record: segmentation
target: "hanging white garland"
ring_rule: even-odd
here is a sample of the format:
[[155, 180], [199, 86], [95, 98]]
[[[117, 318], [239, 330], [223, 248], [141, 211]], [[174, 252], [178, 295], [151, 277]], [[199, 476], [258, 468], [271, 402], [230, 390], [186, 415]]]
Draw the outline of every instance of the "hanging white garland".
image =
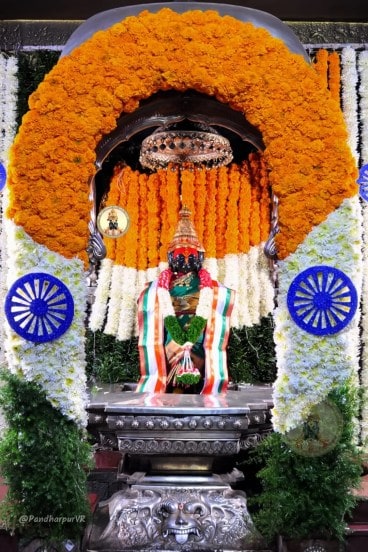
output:
[[125, 267], [115, 264], [112, 269], [110, 292], [110, 296], [109, 301], [107, 312], [107, 319], [105, 327], [104, 332], [109, 335], [116, 336], [118, 331], [120, 315], [121, 293], [124, 280], [124, 271]]
[[99, 271], [98, 285], [96, 286], [93, 303], [89, 319], [89, 327], [91, 331], [95, 332], [103, 328], [107, 310], [107, 307], [110, 295], [110, 290], [112, 278], [113, 262], [111, 259], [106, 258], [102, 260]]
[[17, 79], [18, 66], [17, 57], [0, 53], [0, 162], [7, 166], [9, 148], [13, 142], [16, 130], [16, 103], [18, 88], [18, 77]]
[[225, 265], [225, 277], [223, 282], [225, 286], [236, 291], [234, 305], [231, 317], [231, 325], [234, 327], [239, 327], [239, 294], [240, 290], [239, 281], [239, 255], [233, 254], [227, 254], [224, 259]]
[[252, 324], [252, 317], [250, 311], [250, 294], [245, 292], [250, 289], [249, 282], [249, 274], [250, 260], [248, 254], [241, 254], [239, 260], [239, 280], [241, 288], [240, 301], [238, 297], [239, 308], [238, 311], [239, 327], [250, 327]]
[[123, 341], [131, 338], [134, 334], [136, 328], [137, 308], [137, 282], [138, 270], [132, 267], [125, 267], [121, 295], [120, 310], [119, 323], [117, 333], [117, 338]]
[[[342, 108], [348, 131], [348, 141], [353, 155], [358, 166], [359, 160], [359, 131], [358, 108], [358, 97], [357, 92], [358, 80], [358, 76], [356, 55], [356, 51], [350, 47], [342, 48], [341, 57], [341, 98]], [[360, 420], [355, 419], [356, 437], [358, 442], [360, 439]], [[351, 383], [357, 388], [359, 387], [359, 375], [357, 371], [355, 381]], [[361, 214], [362, 220], [362, 235], [363, 233], [363, 217]], [[364, 304], [364, 293], [361, 300]], [[361, 261], [364, 262], [364, 253]], [[363, 271], [363, 282], [364, 280], [364, 269]]]
[[[363, 288], [362, 321], [362, 326], [361, 339], [362, 343], [361, 366], [361, 385], [363, 392], [363, 403], [361, 415], [361, 436], [363, 445], [368, 452], [368, 350], [368, 203], [363, 201], [363, 237], [364, 241], [363, 258], [364, 267]], [[360, 79], [359, 84], [360, 108], [361, 150], [361, 166], [368, 164], [368, 51], [364, 50], [358, 54], [358, 70]]]
[[[167, 263], [162, 263], [154, 269], [150, 268], [145, 271], [137, 271], [136, 269], [114, 264], [111, 259], [104, 259], [101, 264], [94, 301], [89, 320], [89, 329], [94, 332], [100, 330], [121, 340], [126, 340], [138, 335], [137, 318], [137, 299], [147, 282], [153, 281], [161, 272], [167, 268]], [[235, 291], [235, 305], [231, 320], [231, 324], [233, 328], [249, 327], [260, 323], [262, 318], [268, 316], [274, 309], [274, 289], [270, 276], [267, 261], [263, 251], [264, 243], [251, 248], [247, 254], [231, 255], [226, 255], [224, 259], [205, 259], [203, 265], [210, 274], [213, 280], [217, 280]]]
[[359, 162], [358, 143], [359, 132], [358, 109], [357, 87], [358, 81], [358, 74], [356, 64], [356, 53], [354, 49], [350, 47], [342, 48], [341, 57], [341, 89], [342, 109], [349, 133], [348, 142], [354, 157], [357, 163]]
[[[18, 70], [18, 64], [16, 56], [0, 53], [0, 160], [6, 171], [8, 164], [8, 155], [9, 149], [14, 139], [16, 131], [16, 104], [18, 88], [18, 80], [17, 76]], [[6, 255], [5, 238], [3, 230], [3, 213], [6, 209], [6, 193], [4, 189], [0, 194], [1, 209], [0, 207], [0, 301], [3, 306], [6, 289], [5, 282], [6, 280]], [[1, 345], [4, 340], [3, 330], [4, 326], [4, 310], [0, 309], [0, 362], [4, 362], [4, 351]]]

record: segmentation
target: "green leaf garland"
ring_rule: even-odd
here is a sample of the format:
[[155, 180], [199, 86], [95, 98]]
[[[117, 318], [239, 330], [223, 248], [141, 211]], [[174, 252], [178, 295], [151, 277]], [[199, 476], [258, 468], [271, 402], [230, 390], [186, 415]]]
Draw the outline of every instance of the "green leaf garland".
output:
[[182, 328], [176, 316], [170, 315], [164, 318], [164, 324], [166, 329], [170, 334], [173, 340], [178, 344], [182, 346], [187, 342], [196, 343], [204, 329], [207, 323], [206, 319], [200, 316], [195, 315], [191, 320], [188, 328], [185, 332]]

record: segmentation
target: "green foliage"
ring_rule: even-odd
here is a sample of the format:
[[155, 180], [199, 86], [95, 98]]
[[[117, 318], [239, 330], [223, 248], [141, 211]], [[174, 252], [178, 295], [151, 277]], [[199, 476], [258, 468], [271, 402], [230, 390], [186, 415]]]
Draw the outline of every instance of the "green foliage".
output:
[[250, 500], [255, 511], [253, 518], [258, 529], [265, 538], [271, 541], [279, 534], [289, 538], [327, 538], [343, 540], [346, 530], [346, 519], [357, 502], [351, 491], [359, 486], [362, 469], [361, 453], [354, 443], [353, 434], [353, 415], [356, 409], [356, 398], [352, 392], [345, 388], [331, 394], [330, 398], [340, 409], [343, 415], [344, 425], [340, 440], [334, 449], [322, 456], [310, 457], [300, 455], [292, 451], [280, 434], [274, 433], [265, 439], [252, 453], [250, 462], [257, 463], [261, 466], [258, 475], [261, 482], [261, 492]]
[[229, 371], [231, 379], [235, 383], [248, 383], [252, 384], [271, 383], [275, 381], [276, 377], [276, 356], [273, 338], [273, 319], [271, 315], [262, 319], [260, 324], [248, 328], [232, 329], [227, 350]]
[[41, 50], [33, 52], [18, 52], [18, 75], [19, 85], [17, 103], [17, 121], [18, 127], [21, 123], [22, 116], [28, 111], [28, 99], [30, 94], [36, 90], [40, 82], [42, 82], [45, 76], [57, 62], [61, 52], [46, 50]]
[[0, 505], [0, 519], [6, 527], [19, 533], [52, 540], [59, 540], [80, 536], [89, 516], [89, 506], [87, 492], [87, 471], [92, 465], [91, 447], [87, 442], [85, 432], [63, 416], [58, 410], [54, 409], [39, 386], [32, 382], [27, 382], [5, 371], [0, 375], [4, 381], [0, 390], [0, 401], [7, 423], [7, 427], [0, 442], [0, 472], [9, 488], [6, 498]]
[[107, 335], [100, 331], [94, 332], [87, 330], [86, 337], [86, 345], [87, 375], [89, 379], [104, 383], [138, 382], [139, 376], [139, 362], [138, 341], [137, 337], [126, 341], [119, 341], [114, 336]]

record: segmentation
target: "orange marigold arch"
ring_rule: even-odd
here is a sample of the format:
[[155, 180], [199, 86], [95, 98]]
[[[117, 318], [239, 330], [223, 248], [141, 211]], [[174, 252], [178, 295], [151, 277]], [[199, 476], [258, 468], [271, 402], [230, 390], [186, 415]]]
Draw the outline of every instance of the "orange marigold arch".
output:
[[12, 148], [8, 179], [10, 194], [7, 214], [36, 241], [69, 258], [78, 257], [87, 262], [85, 250], [88, 239], [88, 223], [91, 208], [88, 198], [88, 182], [95, 172], [95, 148], [102, 136], [112, 131], [120, 114], [134, 111], [142, 100], [159, 91], [173, 89], [179, 91], [192, 89], [214, 97], [243, 113], [247, 120], [261, 131], [266, 148], [265, 157], [272, 187], [279, 199], [280, 232], [277, 237], [279, 257], [283, 258], [294, 251], [314, 225], [318, 224], [346, 198], [356, 194], [357, 169], [347, 142], [347, 132], [340, 108], [312, 66], [301, 55], [291, 53], [282, 41], [274, 37], [266, 30], [213, 11], [189, 11], [179, 14], [167, 7], [155, 13], [145, 11], [137, 16], [128, 17], [106, 30], [100, 31], [57, 63], [29, 99], [30, 110], [26, 114]]

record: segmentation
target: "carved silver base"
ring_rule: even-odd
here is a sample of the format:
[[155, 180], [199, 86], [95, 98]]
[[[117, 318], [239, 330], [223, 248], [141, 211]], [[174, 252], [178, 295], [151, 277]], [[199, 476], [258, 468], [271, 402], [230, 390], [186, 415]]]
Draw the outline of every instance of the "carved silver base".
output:
[[212, 485], [194, 484], [188, 486], [178, 485], [133, 485], [115, 493], [107, 500], [99, 503], [84, 548], [85, 552], [105, 552], [162, 551], [189, 552], [196, 551], [227, 552], [261, 550], [266, 548], [255, 528], [248, 512], [245, 493], [239, 490], [234, 490], [227, 484], [219, 483], [215, 480]]
[[99, 503], [85, 537], [83, 552], [242, 552], [267, 549], [261, 537], [256, 531], [247, 509], [246, 494], [239, 489], [238, 482], [244, 479], [244, 474], [235, 468], [236, 459], [241, 452], [254, 446], [271, 431], [270, 412], [272, 404], [272, 389], [266, 385], [214, 396], [165, 394], [152, 395], [104, 388], [98, 394], [92, 394], [89, 406], [89, 427], [100, 441], [100, 446], [122, 452], [122, 458], [116, 474], [116, 482], [121, 484], [121, 490]]

